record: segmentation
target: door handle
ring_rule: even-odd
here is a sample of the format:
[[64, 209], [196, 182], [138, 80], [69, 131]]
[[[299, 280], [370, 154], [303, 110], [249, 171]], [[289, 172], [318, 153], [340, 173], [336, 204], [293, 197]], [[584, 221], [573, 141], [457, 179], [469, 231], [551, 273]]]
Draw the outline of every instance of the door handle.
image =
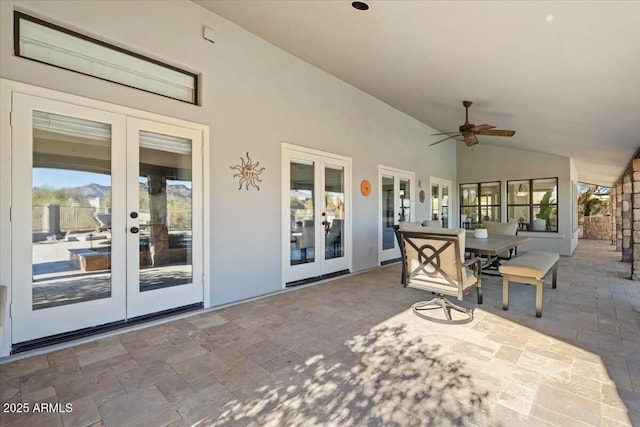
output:
[[134, 226], [135, 227], [131, 227], [130, 230], [131, 233], [136, 234], [139, 232], [139, 228]]

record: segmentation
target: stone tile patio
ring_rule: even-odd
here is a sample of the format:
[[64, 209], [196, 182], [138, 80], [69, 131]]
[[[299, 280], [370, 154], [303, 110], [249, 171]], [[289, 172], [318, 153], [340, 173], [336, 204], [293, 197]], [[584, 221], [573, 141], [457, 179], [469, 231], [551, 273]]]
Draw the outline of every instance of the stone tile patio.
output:
[[[535, 288], [512, 283], [510, 290], [510, 311], [501, 310], [501, 279], [484, 279], [485, 303], [476, 308], [474, 322], [460, 326], [447, 326], [424, 321], [411, 314], [410, 304], [431, 295], [399, 286], [400, 265], [396, 265], [141, 329], [120, 334], [0, 365], [1, 402], [57, 402], [71, 405], [72, 412], [16, 414], [0, 413], [0, 426], [99, 426], [362, 426], [462, 425], [479, 426], [615, 426], [640, 425], [640, 283], [627, 280], [631, 269], [608, 242], [582, 240], [574, 256], [560, 260], [558, 289], [545, 288], [542, 319], [534, 317]], [[468, 297], [463, 304], [474, 308], [474, 297]]]

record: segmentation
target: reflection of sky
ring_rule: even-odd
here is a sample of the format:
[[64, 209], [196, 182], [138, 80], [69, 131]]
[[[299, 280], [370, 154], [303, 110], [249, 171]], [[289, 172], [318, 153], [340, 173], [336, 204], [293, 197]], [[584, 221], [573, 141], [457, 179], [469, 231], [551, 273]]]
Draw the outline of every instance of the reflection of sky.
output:
[[328, 191], [330, 192], [326, 192], [326, 196], [327, 194], [332, 199], [334, 203], [337, 203], [339, 199], [340, 200], [343, 201], [344, 197], [344, 193], [340, 192], [332, 192]]
[[307, 199], [312, 198], [312, 192], [311, 190], [299, 189], [291, 189], [291, 196], [296, 198], [299, 200], [305, 200]]
[[104, 186], [111, 186], [111, 177], [110, 175], [87, 172], [74, 171], [61, 169], [39, 168], [33, 168], [33, 187], [40, 187], [47, 186], [55, 189], [64, 188], [69, 188], [78, 187], [94, 183]]
[[[107, 187], [111, 187], [111, 176], [106, 174], [102, 174], [61, 169], [43, 168], [33, 168], [33, 187], [49, 187], [54, 189], [79, 187], [93, 183]], [[167, 180], [167, 185], [183, 185], [191, 190], [192, 185], [190, 181]], [[146, 178], [142, 177], [138, 180], [143, 183], [147, 182]]]

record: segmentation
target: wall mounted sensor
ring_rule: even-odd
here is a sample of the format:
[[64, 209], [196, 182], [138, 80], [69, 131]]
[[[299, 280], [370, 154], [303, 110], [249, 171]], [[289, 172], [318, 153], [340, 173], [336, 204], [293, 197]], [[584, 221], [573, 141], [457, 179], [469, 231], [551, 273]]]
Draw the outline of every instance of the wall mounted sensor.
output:
[[203, 38], [211, 42], [211, 43], [215, 43], [215, 35], [214, 30], [205, 26], [203, 28]]

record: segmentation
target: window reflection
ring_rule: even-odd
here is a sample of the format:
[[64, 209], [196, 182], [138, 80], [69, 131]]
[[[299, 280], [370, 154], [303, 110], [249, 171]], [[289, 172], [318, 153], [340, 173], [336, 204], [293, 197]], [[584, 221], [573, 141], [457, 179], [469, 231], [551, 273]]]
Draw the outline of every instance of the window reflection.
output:
[[139, 196], [138, 214], [140, 232], [139, 236], [140, 286], [141, 292], [192, 283], [192, 171], [191, 141], [183, 138], [149, 132], [140, 131]]
[[33, 116], [32, 189], [32, 253], [32, 306], [34, 310], [111, 297], [111, 152], [111, 126], [107, 124], [35, 110]]
[[314, 188], [314, 162], [308, 162], [296, 161], [290, 163], [290, 213], [291, 235], [290, 264], [293, 265], [309, 263], [315, 261], [315, 218], [314, 196], [313, 192]]
[[485, 182], [487, 183], [460, 184], [461, 212], [461, 224], [466, 228], [473, 228], [475, 225], [484, 221], [490, 221], [497, 222], [501, 221], [500, 197], [501, 189], [500, 182]]
[[394, 223], [394, 216], [395, 208], [394, 203], [395, 199], [394, 192], [394, 177], [387, 177], [383, 176], [382, 179], [382, 223], [382, 246], [383, 250], [392, 249], [394, 248], [394, 244], [395, 234], [393, 229]]
[[518, 222], [520, 230], [535, 231], [547, 231], [558, 232], [557, 178], [544, 178], [540, 179], [518, 180], [508, 182], [508, 203], [507, 207], [508, 219], [511, 222]]
[[344, 169], [341, 167], [325, 167], [325, 207], [324, 211], [325, 215], [324, 219], [325, 225], [325, 259], [329, 259], [338, 258], [344, 256], [344, 209], [345, 205], [344, 178]]

